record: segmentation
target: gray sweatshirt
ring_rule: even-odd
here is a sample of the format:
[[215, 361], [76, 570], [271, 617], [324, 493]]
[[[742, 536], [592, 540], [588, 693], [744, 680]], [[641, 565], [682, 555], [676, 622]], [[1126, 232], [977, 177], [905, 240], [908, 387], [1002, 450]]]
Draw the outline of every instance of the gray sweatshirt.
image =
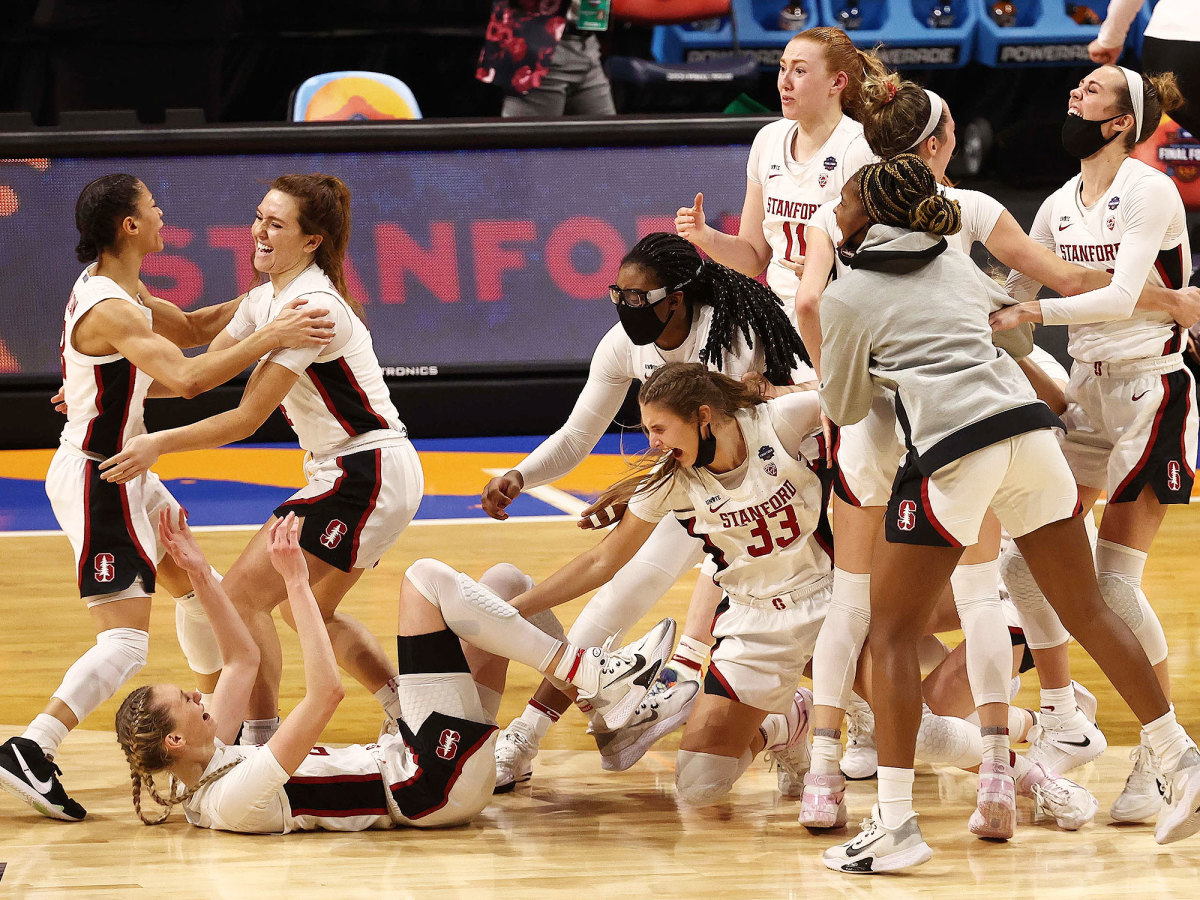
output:
[[873, 224], [852, 261], [850, 271], [827, 286], [821, 301], [823, 379], [819, 393], [825, 413], [839, 426], [861, 421], [870, 409], [873, 383], [895, 390], [897, 413], [913, 461], [925, 476], [964, 455], [1012, 436], [1045, 427], [1063, 427], [1057, 417], [1040, 401], [1014, 359], [1027, 355], [1033, 346], [1031, 325], [993, 335], [987, 319], [992, 311], [1014, 302], [964, 254], [936, 235]]

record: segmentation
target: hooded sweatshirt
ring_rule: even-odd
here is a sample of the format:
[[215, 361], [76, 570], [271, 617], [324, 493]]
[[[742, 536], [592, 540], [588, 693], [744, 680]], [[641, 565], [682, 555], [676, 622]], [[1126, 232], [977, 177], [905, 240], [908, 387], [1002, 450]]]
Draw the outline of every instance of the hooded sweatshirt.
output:
[[840, 427], [862, 420], [870, 409], [872, 382], [895, 390], [897, 414], [913, 461], [925, 476], [970, 453], [1013, 436], [1046, 427], [1063, 427], [1061, 422], [1037, 396], [1014, 359], [1028, 355], [1033, 345], [1031, 325], [993, 335], [987, 319], [991, 312], [1014, 302], [963, 253], [949, 247], [944, 237], [878, 224], [872, 226], [850, 264], [850, 271], [830, 284], [821, 298], [823, 378], [819, 393], [825, 413]]

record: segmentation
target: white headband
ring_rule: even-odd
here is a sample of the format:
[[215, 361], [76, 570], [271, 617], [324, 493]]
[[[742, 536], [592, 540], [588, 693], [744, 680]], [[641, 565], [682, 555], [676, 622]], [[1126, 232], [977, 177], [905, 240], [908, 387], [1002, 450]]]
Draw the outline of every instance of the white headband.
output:
[[927, 89], [925, 90], [930, 102], [930, 112], [928, 122], [918, 137], [908, 149], [912, 150], [930, 137], [936, 129], [942, 117], [944, 105], [942, 100], [938, 94]]
[[1144, 86], [1142, 76], [1138, 73], [1122, 66], [1117, 66], [1125, 77], [1130, 95], [1135, 121], [1135, 143], [1140, 137], [1143, 123], [1144, 105]]

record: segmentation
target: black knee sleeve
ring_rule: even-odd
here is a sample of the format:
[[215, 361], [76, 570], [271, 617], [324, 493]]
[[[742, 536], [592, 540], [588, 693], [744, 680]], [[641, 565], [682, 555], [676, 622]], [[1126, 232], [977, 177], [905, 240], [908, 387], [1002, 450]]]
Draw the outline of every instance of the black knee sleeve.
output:
[[400, 675], [455, 672], [471, 673], [458, 636], [448, 628], [437, 632], [411, 636], [396, 636], [398, 669]]

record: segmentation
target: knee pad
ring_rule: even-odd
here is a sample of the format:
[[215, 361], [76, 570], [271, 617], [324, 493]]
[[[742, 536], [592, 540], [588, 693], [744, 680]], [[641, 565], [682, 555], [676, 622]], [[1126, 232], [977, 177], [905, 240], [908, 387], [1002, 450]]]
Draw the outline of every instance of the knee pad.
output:
[[201, 603], [192, 592], [184, 596], [176, 598], [175, 619], [178, 642], [192, 671], [201, 674], [212, 674], [220, 671], [223, 666], [223, 659], [213, 630]]
[[1023, 557], [1014, 544], [1008, 547], [1000, 559], [1000, 574], [1016, 610], [1029, 647], [1036, 650], [1059, 646], [1068, 640], [1069, 634], [1037, 585]]
[[979, 727], [962, 719], [934, 714], [926, 707], [923, 711], [915, 748], [916, 757], [928, 763], [946, 763], [962, 768], [970, 768], [979, 764], [983, 753], [983, 744]]
[[[426, 599], [441, 611], [448, 624], [455, 610], [465, 610], [472, 614], [470, 618], [480, 615], [495, 620], [509, 619], [518, 615], [514, 607], [505, 602], [492, 591], [465, 575], [437, 560], [426, 558], [415, 561], [404, 574], [421, 592]], [[452, 629], [462, 637], [470, 639], [471, 635], [459, 630], [458, 625], [451, 625]]]
[[727, 795], [750, 761], [749, 751], [740, 759], [712, 754], [681, 750], [677, 753], [675, 778], [676, 794], [684, 803], [693, 806], [702, 806], [716, 803]]
[[1167, 659], [1168, 651], [1165, 635], [1160, 622], [1141, 589], [1113, 573], [1100, 573], [1097, 577], [1101, 595], [1108, 606], [1125, 621], [1138, 640], [1152, 665], [1156, 665]]
[[526, 592], [534, 586], [534, 580], [524, 573], [517, 567], [509, 563], [500, 563], [487, 570], [479, 579], [479, 583], [486, 586], [504, 600], [510, 602], [521, 594]]
[[80, 722], [92, 711], [115, 693], [117, 689], [144, 666], [147, 659], [149, 636], [147, 632], [137, 629], [121, 627], [100, 632], [94, 645], [69, 668], [54, 696], [66, 704]]

